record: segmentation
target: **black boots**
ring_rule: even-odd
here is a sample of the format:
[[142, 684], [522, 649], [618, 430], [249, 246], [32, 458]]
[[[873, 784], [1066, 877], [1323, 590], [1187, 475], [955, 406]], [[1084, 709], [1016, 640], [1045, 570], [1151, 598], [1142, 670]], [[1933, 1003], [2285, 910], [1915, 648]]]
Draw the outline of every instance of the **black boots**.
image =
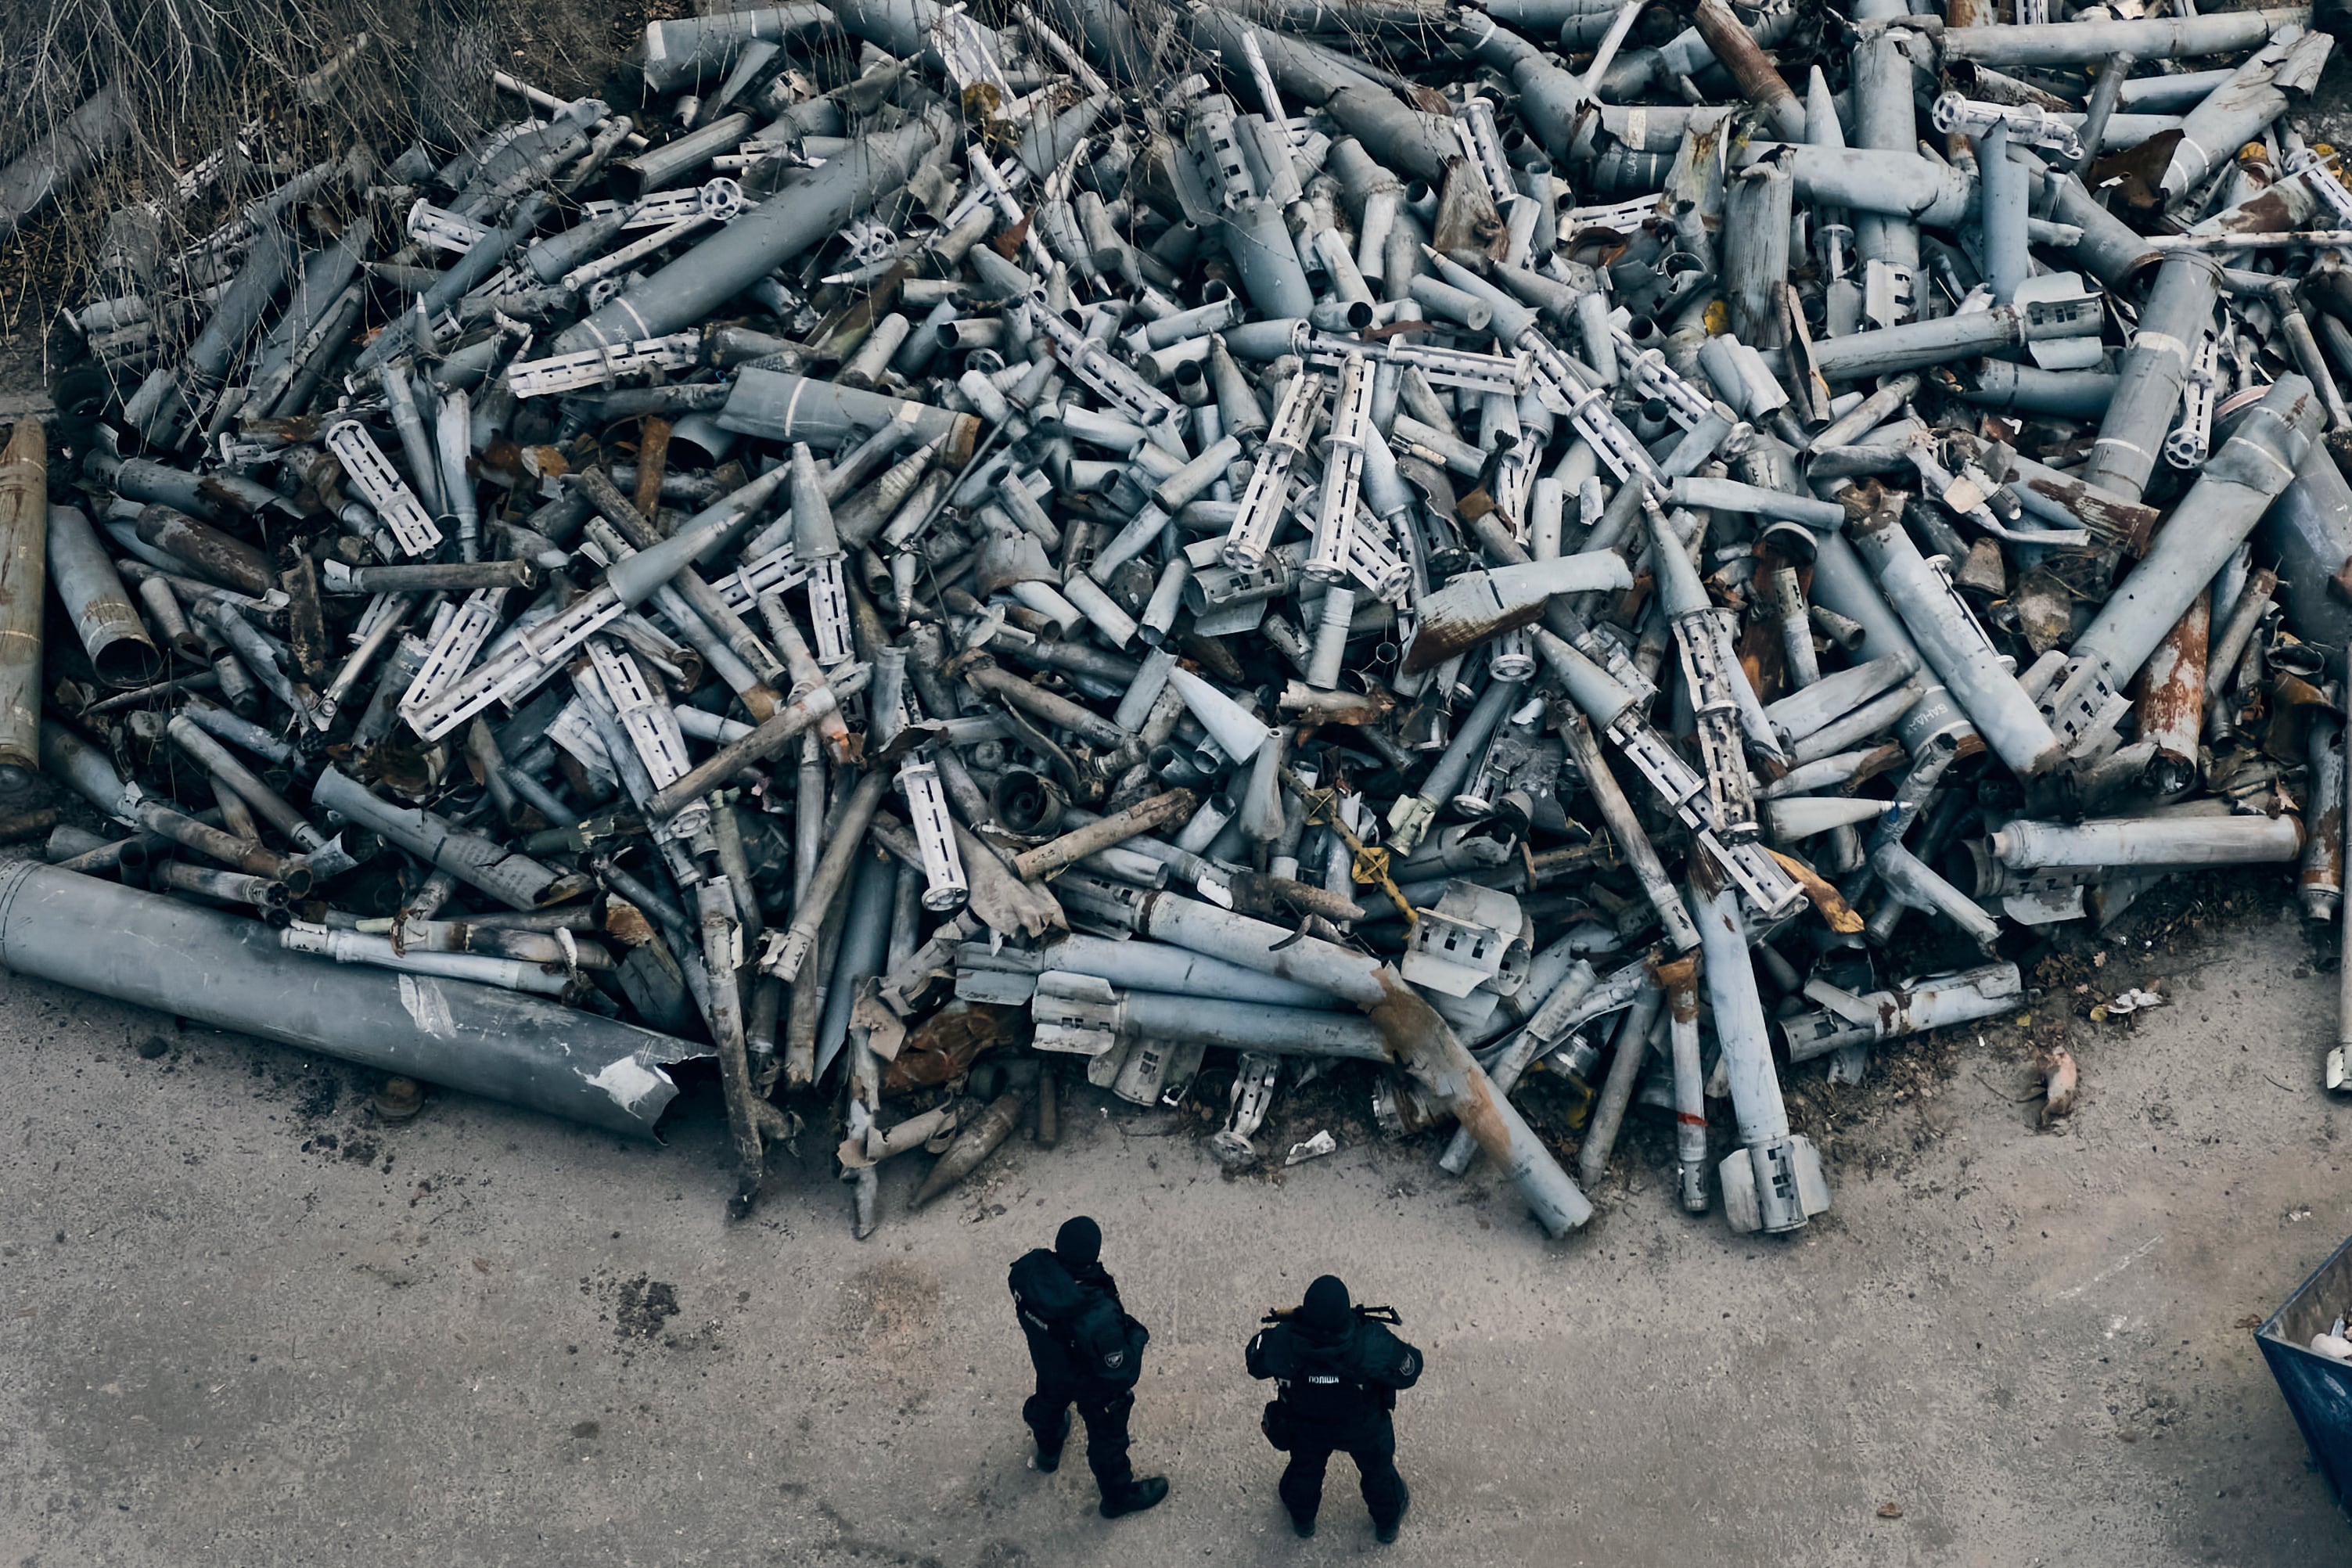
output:
[[1040, 1444], [1035, 1455], [1034, 1467], [1040, 1473], [1051, 1474], [1057, 1471], [1064, 1447], [1071, 1428], [1071, 1416], [1066, 1408], [1060, 1418], [1059, 1432], [1050, 1451]]
[[1397, 1540], [1402, 1521], [1410, 1507], [1410, 1494], [1400, 1480], [1402, 1501], [1396, 1520], [1384, 1526], [1376, 1524], [1376, 1538], [1382, 1544], [1393, 1543]]
[[1169, 1490], [1169, 1483], [1164, 1478], [1151, 1477], [1131, 1480], [1117, 1492], [1105, 1494], [1100, 1506], [1100, 1514], [1107, 1519], [1115, 1519], [1150, 1509], [1164, 1500]]

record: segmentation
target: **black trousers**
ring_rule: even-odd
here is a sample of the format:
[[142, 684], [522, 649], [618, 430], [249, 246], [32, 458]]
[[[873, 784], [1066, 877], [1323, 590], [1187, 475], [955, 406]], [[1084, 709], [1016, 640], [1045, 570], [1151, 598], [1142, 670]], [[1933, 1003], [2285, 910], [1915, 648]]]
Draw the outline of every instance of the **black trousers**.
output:
[[1393, 1528], [1401, 1520], [1405, 1505], [1405, 1487], [1393, 1463], [1394, 1439], [1392, 1425], [1384, 1417], [1373, 1428], [1320, 1432], [1307, 1426], [1295, 1427], [1287, 1465], [1279, 1482], [1279, 1496], [1295, 1521], [1313, 1521], [1319, 1509], [1328, 1463], [1333, 1452], [1344, 1452], [1353, 1459], [1360, 1472], [1361, 1494], [1377, 1528]]
[[1067, 1412], [1074, 1404], [1087, 1429], [1087, 1454], [1089, 1466], [1105, 1499], [1118, 1496], [1131, 1484], [1133, 1475], [1129, 1456], [1129, 1417], [1134, 1404], [1133, 1392], [1122, 1390], [1107, 1397], [1102, 1390], [1052, 1375], [1040, 1368], [1036, 1393], [1024, 1403], [1023, 1416], [1035, 1438], [1041, 1452], [1057, 1452], [1064, 1438], [1063, 1425]]

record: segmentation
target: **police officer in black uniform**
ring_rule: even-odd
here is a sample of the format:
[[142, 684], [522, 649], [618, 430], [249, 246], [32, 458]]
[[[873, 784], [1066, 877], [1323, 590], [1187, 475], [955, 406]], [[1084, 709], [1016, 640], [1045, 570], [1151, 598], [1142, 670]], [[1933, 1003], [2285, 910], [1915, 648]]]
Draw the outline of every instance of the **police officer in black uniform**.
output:
[[1247, 1347], [1246, 1367], [1253, 1379], [1275, 1379], [1278, 1395], [1265, 1409], [1261, 1423], [1269, 1442], [1291, 1456], [1277, 1489], [1299, 1537], [1313, 1536], [1328, 1461], [1334, 1451], [1347, 1452], [1359, 1468], [1362, 1492], [1381, 1543], [1394, 1542], [1409, 1503], [1409, 1492], [1393, 1462], [1394, 1436], [1391, 1416], [1396, 1392], [1414, 1385], [1423, 1365], [1419, 1352], [1389, 1331], [1394, 1313], [1351, 1306], [1347, 1287], [1328, 1274], [1311, 1283], [1299, 1308], [1273, 1316]]
[[1033, 1249], [1011, 1266], [1009, 1283], [1036, 1373], [1036, 1393], [1024, 1404], [1023, 1416], [1036, 1439], [1036, 1468], [1050, 1473], [1057, 1469], [1075, 1404], [1087, 1429], [1087, 1458], [1101, 1492], [1100, 1513], [1113, 1519], [1151, 1508], [1166, 1497], [1170, 1486], [1164, 1477], [1134, 1478], [1129, 1460], [1128, 1423], [1148, 1331], [1123, 1310], [1113, 1278], [1099, 1264], [1101, 1232], [1094, 1219], [1078, 1215], [1061, 1226], [1053, 1249]]

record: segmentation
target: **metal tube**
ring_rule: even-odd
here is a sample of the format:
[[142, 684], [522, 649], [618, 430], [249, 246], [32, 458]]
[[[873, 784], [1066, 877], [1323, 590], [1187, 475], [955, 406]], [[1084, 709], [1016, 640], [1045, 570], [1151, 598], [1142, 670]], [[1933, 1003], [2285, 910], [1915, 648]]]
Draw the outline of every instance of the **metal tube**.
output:
[[2119, 51], [2108, 56], [2102, 65], [2086, 104], [2080, 135], [2083, 150], [2065, 172], [2076, 177], [2084, 175], [2099, 156], [2108, 124], [2122, 97], [2124, 87], [2137, 62], [2131, 53]]
[[1755, 348], [1778, 347], [1782, 340], [1781, 291], [1787, 281], [1795, 185], [1786, 162], [1775, 159], [1755, 163], [1730, 179], [1725, 191], [1723, 255], [1724, 293], [1730, 309], [1731, 331], [1740, 342]]
[[[2339, 981], [2337, 1044], [2326, 1059], [2324, 1081], [2329, 1089], [2341, 1089], [2352, 1084], [2352, 912], [2341, 920], [2339, 931]], [[2352, 766], [2345, 767], [2345, 794], [2342, 803], [2346, 820], [2352, 821]]]
[[2120, 365], [2120, 384], [2080, 476], [2084, 482], [2137, 502], [2157, 464], [2164, 438], [2175, 416], [2196, 344], [2210, 321], [2222, 268], [2213, 258], [2196, 252], [2175, 252], [2163, 259], [2132, 342]]
[[185, 714], [173, 716], [166, 728], [172, 741], [193, 759], [226, 780], [230, 788], [306, 854], [324, 847], [327, 838], [306, 817], [247, 768], [244, 763]]
[[2055, 733], [2004, 663], [2000, 653], [1948, 579], [1930, 567], [1900, 522], [1900, 496], [1883, 502], [1850, 531], [1858, 554], [1872, 564], [1927, 664], [1941, 677], [1987, 742], [2019, 776], [2030, 778], [2053, 766], [2063, 754]]
[[[1622, 971], [1602, 987], [1591, 963], [1578, 958], [1515, 1037], [1487, 1060], [1488, 1074], [1498, 1092], [1507, 1096], [1530, 1064], [1592, 1018], [1633, 1001], [1637, 994], [1641, 970]], [[1479, 1146], [1466, 1129], [1457, 1129], [1439, 1162], [1441, 1168], [1456, 1176], [1466, 1172], [1478, 1156]]]
[[1240, 202], [1226, 214], [1222, 226], [1223, 240], [1246, 294], [1263, 317], [1279, 319], [1307, 316], [1316, 302], [1278, 204], [1259, 196]]
[[2301, 638], [2324, 652], [2330, 675], [2344, 679], [2346, 644], [2352, 639], [2352, 609], [2348, 609], [2339, 575], [2352, 560], [2352, 491], [2325, 441], [2313, 441], [2293, 480], [2264, 514], [2260, 542], [2276, 557], [2288, 621]]
[[1385, 963], [1275, 925], [1235, 915], [1164, 891], [1142, 895], [1137, 927], [1145, 935], [1336, 992], [1366, 1009], [1383, 1031], [1391, 1057], [1454, 1112], [1484, 1149], [1517, 1183], [1548, 1232], [1557, 1237], [1581, 1226], [1591, 1216], [1591, 1205], [1438, 1015]]
[[1806, 987], [1806, 995], [1829, 1005], [1827, 1010], [1783, 1018], [1780, 1026], [1792, 1065], [1853, 1045], [1863, 1045], [1992, 1017], [2019, 1007], [2026, 994], [2017, 964], [2003, 963], [1961, 972], [1932, 975], [1882, 991], [1856, 995], [1816, 980]]
[[1852, 381], [1986, 354], [2032, 341], [2057, 337], [2096, 335], [2100, 314], [2095, 305], [2058, 318], [2031, 317], [2009, 305], [1821, 340], [1812, 346], [1819, 374], [1830, 381]]
[[[1694, 26], [1718, 61], [1780, 137], [1791, 142], [1801, 140], [1805, 132], [1804, 109], [1748, 28], [1723, 0], [1701, 0], [1694, 16]], [[1785, 222], [1781, 225], [1784, 242], [1787, 230]]]
[[1698, 1025], [1697, 955], [1687, 955], [1657, 967], [1654, 977], [1666, 1001], [1673, 1080], [1680, 1198], [1685, 1212], [1705, 1213], [1709, 1205], [1707, 1121]]
[[224, 1029], [248, 1034], [619, 1132], [648, 1137], [676, 1089], [664, 1066], [704, 1054], [703, 1047], [586, 1012], [473, 984], [324, 963], [281, 950], [278, 933], [261, 923], [26, 861], [0, 865], [0, 967]]
[[1702, 857], [1693, 859], [1692, 912], [1701, 933], [1704, 974], [1741, 1144], [1719, 1167], [1727, 1215], [1736, 1229], [1781, 1233], [1803, 1227], [1811, 1215], [1827, 1209], [1830, 1197], [1811, 1141], [1791, 1134], [1771, 1052], [1767, 1022], [1757, 987], [1737, 890], [1727, 882], [1708, 885], [1719, 873]]
[[[1852, 75], [1855, 144], [1863, 148], [1906, 154], [1916, 154], [1915, 69], [1904, 38], [1891, 28], [1866, 31], [1854, 47]], [[1864, 317], [1880, 328], [1894, 326], [1915, 311], [1915, 279], [1920, 262], [1917, 224], [1906, 216], [1882, 214], [1866, 209], [1852, 212], [1858, 254], [1863, 258]]]
[[810, 176], [786, 187], [558, 336], [548, 352], [553, 356], [599, 347], [614, 347], [664, 335], [701, 321], [727, 300], [841, 229], [887, 194], [899, 187], [938, 138], [940, 125], [928, 115], [893, 130], [864, 136]]
[[[1570, 756], [1619, 849], [1633, 871], [1658, 916], [1667, 940], [1678, 953], [1697, 946], [1698, 934], [1637, 816], [1613, 774], [1590, 723], [1581, 712], [1566, 715], [1558, 728]], [[1538, 644], [1551, 634], [1538, 633]]]
[[1387, 1062], [1390, 1058], [1385, 1037], [1376, 1024], [1357, 1015], [1109, 987], [1112, 1002], [1073, 996], [1041, 984], [1032, 1007], [1040, 1031], [1085, 1027], [1122, 1045], [1139, 1039], [1168, 1044], [1191, 1044], [1283, 1055], [1301, 1055]]
[[1990, 834], [1990, 851], [1999, 862], [2014, 869], [2080, 868], [2106, 868], [2132, 866], [2203, 866], [2288, 861], [2299, 856], [2304, 839], [2303, 823], [2293, 816], [2241, 815], [2226, 816], [2175, 814], [2151, 817], [2096, 819], [2071, 825], [2022, 820], [2012, 821]]
[[289, 892], [299, 897], [310, 892], [313, 875], [298, 861], [266, 849], [252, 841], [192, 818], [152, 799], [131, 803], [127, 810], [131, 820], [178, 845], [239, 868], [285, 883]]
[[2141, 667], [2229, 556], [2249, 537], [2263, 512], [2292, 480], [2318, 432], [2324, 407], [2309, 381], [2287, 373], [2244, 415], [2221, 450], [2207, 461], [2194, 487], [2175, 510], [2175, 517], [2196, 519], [2194, 528], [2168, 527], [2072, 647], [2067, 665], [2041, 704], [2059, 731], [2072, 737], [2092, 731], [2115, 692]]
[[1960, 372], [1963, 383], [1959, 394], [1962, 400], [1975, 405], [2057, 415], [2078, 419], [2101, 417], [2114, 402], [2121, 378], [2113, 373], [2094, 370], [2048, 371], [2028, 364], [1987, 358]]
[[[1891, 840], [1876, 843], [1871, 858], [1871, 869], [1885, 885], [1894, 905], [1944, 915], [1988, 952], [1992, 951], [2000, 934], [1999, 923], [1963, 891], [1917, 858], [1898, 841]], [[1885, 929], [1889, 933], [1900, 913], [1886, 914]]]
[[775, 6], [749, 7], [722, 14], [650, 21], [646, 26], [641, 69], [649, 90], [667, 94], [701, 78], [717, 78], [730, 58], [752, 42], [781, 43], [801, 33], [832, 32], [839, 26], [830, 6], [814, 4], [791, 4]]
[[266, 558], [253, 546], [162, 504], [151, 504], [141, 510], [134, 525], [137, 539], [185, 562], [207, 576], [254, 595], [266, 595], [278, 585]]
[[1013, 869], [1025, 880], [1041, 881], [1092, 855], [1192, 813], [1195, 798], [1191, 791], [1178, 788], [1145, 799], [1108, 816], [1098, 817], [1013, 859]]
[[2251, 547], [2243, 545], [2231, 553], [2212, 581], [2216, 595], [2234, 594], [2219, 633], [2213, 637], [2204, 690], [2207, 698], [2219, 698], [2228, 687], [2267, 611], [2277, 584], [2276, 574], [2267, 567], [2246, 572], [2251, 559]]
[[1650, 1038], [1667, 999], [1667, 993], [1655, 983], [1643, 985], [1626, 1012], [1617, 1032], [1614, 1057], [1580, 1145], [1578, 1175], [1580, 1184], [1591, 1190], [1604, 1177], [1626, 1110], [1630, 1105], [1649, 1053]]
[[2341, 721], [2329, 714], [2314, 714], [2308, 742], [2308, 833], [2298, 883], [2306, 919], [2324, 921], [2335, 918], [2341, 902], [2345, 871], [2345, 806], [2347, 759]]
[[14, 794], [25, 789], [40, 768], [42, 678], [47, 522], [47, 441], [42, 421], [28, 418], [16, 423], [5, 448], [0, 448], [0, 794]]
[[802, 375], [755, 367], [747, 367], [735, 377], [733, 390], [715, 419], [721, 429], [782, 442], [801, 442], [829, 449], [845, 447], [903, 416], [912, 419], [915, 442], [941, 442], [940, 462], [960, 467], [971, 459], [982, 426], [977, 417]]
[[863, 688], [866, 674], [861, 667], [854, 671], [856, 679], [839, 675], [830, 685], [820, 684], [785, 706], [747, 735], [730, 742], [654, 795], [646, 804], [647, 812], [657, 818], [667, 818], [709, 792], [775, 754], [792, 741], [837, 710], [838, 699]]
[[2005, 126], [1993, 129], [1978, 142], [1981, 244], [1987, 280], [1998, 303], [2013, 304], [2018, 289], [2032, 276], [2026, 226], [2030, 195], [2028, 171], [2010, 154], [2010, 132]]
[[110, 82], [56, 124], [55, 129], [14, 161], [0, 169], [0, 239], [5, 239], [27, 216], [80, 180], [137, 131], [134, 103], [119, 82]]
[[[1863, 662], [1830, 677], [1814, 679], [1764, 709], [1775, 730], [1793, 742], [1812, 735], [1838, 719], [1906, 679], [1919, 668], [1916, 657], [1907, 652], [1899, 651]], [[1801, 620], [1801, 606], [1796, 616]]]
[[487, 837], [459, 830], [427, 810], [392, 805], [333, 766], [327, 767], [312, 786], [313, 805], [369, 829], [517, 910], [531, 910], [573, 897], [586, 886], [583, 878], [562, 875]]
[[2105, 20], [1947, 27], [1940, 37], [1947, 60], [1968, 59], [1992, 66], [2081, 64], [2120, 53], [2148, 60], [2231, 53], [2265, 44], [2274, 27], [2286, 22], [2307, 26], [2312, 14], [2305, 6], [2271, 10], [2220, 13], [2166, 19]]
[[2179, 794], [2196, 781], [2207, 694], [2210, 593], [2202, 589], [2149, 659], [2143, 672], [2140, 695], [2135, 710], [2137, 737], [2155, 747], [2154, 781], [2160, 795]]
[[2109, 288], [2126, 288], [2140, 272], [2162, 260], [2162, 251], [2116, 216], [2074, 174], [2053, 176], [2047, 184], [2051, 219], [2079, 228], [2084, 236], [2074, 247], [2074, 259]]
[[795, 919], [764, 961], [765, 971], [789, 984], [796, 980], [837, 892], [846, 880], [877, 810], [894, 782], [891, 773], [877, 769], [865, 774], [836, 813], [837, 819], [827, 824], [829, 837], [807, 889], [795, 901]]
[[152, 889], [193, 892], [207, 898], [253, 908], [270, 925], [282, 928], [291, 922], [288, 892], [282, 884], [248, 873], [222, 871], [177, 860], [162, 860], [147, 868]]
[[[2240, 65], [2232, 76], [2189, 111], [2157, 184], [2167, 198], [2178, 198], [2196, 186], [2250, 142], [2259, 141], [2266, 128], [2287, 109], [2287, 95], [2273, 80], [2308, 38], [2274, 37]], [[2321, 43], [2321, 57], [2324, 60], [2328, 45]]]
[[47, 510], [48, 577], [73, 624], [99, 679], [116, 689], [139, 688], [162, 678], [167, 662], [147, 632], [129, 597], [115, 567], [86, 514], [74, 506], [52, 505]]

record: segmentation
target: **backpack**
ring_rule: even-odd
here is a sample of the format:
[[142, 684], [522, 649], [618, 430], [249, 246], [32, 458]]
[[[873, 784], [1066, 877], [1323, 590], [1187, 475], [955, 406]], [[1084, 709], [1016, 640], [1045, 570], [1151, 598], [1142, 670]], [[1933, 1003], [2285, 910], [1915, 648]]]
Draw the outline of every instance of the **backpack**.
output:
[[1132, 1388], [1139, 1377], [1141, 1353], [1149, 1339], [1148, 1330], [1122, 1311], [1111, 1292], [1090, 1288], [1077, 1280], [1050, 1250], [1040, 1248], [1024, 1255], [1013, 1265], [1007, 1280], [1024, 1325], [1064, 1348], [1081, 1374], [1121, 1389]]
[[1078, 1365], [1090, 1376], [1122, 1389], [1132, 1388], [1139, 1379], [1141, 1352], [1149, 1338], [1148, 1332], [1139, 1322], [1125, 1314], [1106, 1293], [1085, 1292], [1090, 1299], [1071, 1321], [1066, 1343]]

